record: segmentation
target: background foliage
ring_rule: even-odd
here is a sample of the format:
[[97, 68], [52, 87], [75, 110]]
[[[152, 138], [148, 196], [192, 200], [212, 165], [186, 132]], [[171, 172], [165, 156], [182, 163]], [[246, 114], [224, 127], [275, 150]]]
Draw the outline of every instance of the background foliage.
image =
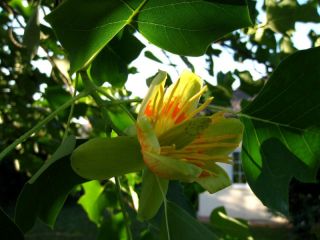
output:
[[[100, 136], [109, 138], [126, 134], [125, 129], [134, 122], [138, 103], [142, 101], [125, 88], [127, 79], [139, 73], [133, 62], [140, 56], [144, 56], [160, 67], [161, 57], [151, 51], [139, 40], [142, 36], [172, 58], [177, 57], [190, 69], [195, 69], [190, 56], [202, 56], [206, 59], [208, 75], [216, 79], [216, 83], [207, 82], [209, 89], [205, 97], [214, 96], [215, 100], [207, 114], [220, 110], [237, 113], [245, 127], [242, 149], [243, 165], [249, 185], [261, 201], [271, 209], [287, 216], [294, 226], [294, 236], [298, 239], [316, 239], [315, 223], [319, 222], [319, 171], [320, 157], [319, 106], [320, 68], [319, 33], [311, 27], [308, 36], [310, 49], [301, 51], [294, 40], [296, 24], [305, 23], [320, 23], [319, 2], [315, 0], [304, 1], [288, 0], [266, 0], [263, 4], [253, 1], [181, 1], [175, 0], [87, 1], [83, 0], [43, 1], [4, 0], [0, 2], [0, 93], [0, 160], [0, 206], [12, 216], [10, 206], [16, 203], [15, 215], [13, 219], [1, 210], [0, 217], [1, 239], [23, 239], [22, 231], [27, 237], [38, 217], [48, 225], [53, 226], [68, 195], [70, 201], [77, 201], [97, 228], [96, 239], [126, 239], [129, 233], [125, 223], [130, 226], [133, 239], [166, 239], [163, 209], [149, 222], [138, 222], [135, 209], [137, 197], [141, 190], [141, 173], [130, 173], [114, 180], [93, 181], [89, 182], [75, 174], [69, 165], [69, 157], [75, 147], [90, 138]], [[222, 207], [213, 211], [208, 226], [199, 223], [195, 218], [197, 195], [204, 190], [197, 185], [170, 182], [168, 194], [168, 215], [172, 240], [184, 232], [186, 239], [220, 239], [248, 239], [251, 235], [246, 222], [229, 218]], [[215, 71], [215, 62], [228, 50], [237, 63], [261, 64], [264, 70], [260, 79], [256, 79], [249, 70], [237, 69], [227, 72]], [[49, 66], [44, 73], [39, 66]], [[74, 98], [75, 89], [82, 95]]]

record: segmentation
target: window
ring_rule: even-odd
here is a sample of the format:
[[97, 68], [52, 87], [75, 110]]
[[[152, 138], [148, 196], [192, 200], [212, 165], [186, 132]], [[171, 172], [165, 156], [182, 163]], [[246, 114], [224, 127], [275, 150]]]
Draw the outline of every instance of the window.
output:
[[241, 157], [240, 152], [236, 151], [232, 153], [233, 157], [233, 182], [236, 183], [246, 183], [246, 179], [245, 176], [241, 163]]

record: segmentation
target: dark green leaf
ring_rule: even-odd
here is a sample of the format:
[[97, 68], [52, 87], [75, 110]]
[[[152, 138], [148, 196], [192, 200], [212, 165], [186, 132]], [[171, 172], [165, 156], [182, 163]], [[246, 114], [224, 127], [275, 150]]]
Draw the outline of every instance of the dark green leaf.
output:
[[52, 164], [56, 161], [71, 154], [76, 145], [76, 141], [75, 137], [71, 135], [72, 136], [68, 136], [61, 144], [56, 151], [51, 157], [51, 158], [46, 161], [41, 167], [32, 177], [28, 182], [28, 183], [33, 184], [42, 173]]
[[303, 182], [315, 182], [320, 163], [320, 103], [318, 90], [320, 86], [320, 47], [307, 50], [300, 51], [283, 61], [275, 71], [264, 88], [253, 102], [245, 108], [241, 119], [245, 126], [242, 155], [244, 171], [246, 172], [246, 177], [252, 189], [264, 204], [283, 213], [288, 215], [288, 185], [293, 176]]
[[[45, 223], [52, 227], [54, 224], [67, 196], [74, 186], [87, 181], [74, 173], [70, 165], [69, 156], [65, 156], [56, 160], [48, 166], [47, 166], [45, 170], [41, 169], [41, 174], [35, 179], [33, 183], [26, 183], [19, 196], [16, 207], [15, 217], [15, 221], [22, 231], [25, 232], [29, 231], [33, 226], [37, 218], [39, 218]], [[64, 149], [63, 151], [59, 153], [64, 153]], [[59, 156], [65, 155], [63, 154]]]
[[114, 87], [122, 87], [125, 83], [127, 79], [128, 73], [127, 65], [115, 51], [111, 47], [106, 46], [98, 55], [95, 59], [92, 64], [91, 73], [92, 78], [97, 85], [101, 85], [105, 82], [110, 83]]
[[267, 10], [267, 14], [268, 24], [272, 30], [283, 33], [285, 33], [290, 30], [293, 30], [296, 22], [320, 22], [320, 17], [317, 10], [317, 1], [309, 1], [305, 4], [301, 5], [295, 0], [287, 1], [283, 1], [279, 2], [275, 0], [266, 1]]
[[[184, 210], [174, 203], [172, 202], [168, 202], [168, 222], [170, 232], [170, 236], [172, 240], [182, 239], [187, 240], [195, 240], [193, 239], [202, 240], [213, 240], [218, 239], [216, 235], [212, 232], [204, 225], [199, 222], [193, 217]], [[164, 218], [163, 220], [163, 225], [161, 229], [161, 239], [167, 239], [167, 236], [164, 225]]]
[[248, 71], [244, 71], [240, 72], [236, 70], [235, 73], [239, 78], [240, 80], [240, 90], [252, 96], [256, 95], [262, 88], [264, 86], [264, 82], [263, 79], [254, 81], [250, 72]]
[[[133, 17], [138, 14], [136, 21], [138, 29], [149, 41], [160, 47], [177, 54], [196, 56], [203, 54], [211, 42], [234, 30], [244, 27], [249, 26], [251, 22], [247, 6], [241, 0], [241, 4], [237, 4], [232, 1], [226, 3], [219, 1], [200, 1], [194, 2], [193, 0], [173, 2], [169, 0], [131, 1], [128, 3], [121, 1], [106, 1], [102, 2], [98, 0], [91, 1], [79, 0], [66, 0], [47, 17], [62, 44], [69, 53], [71, 62], [71, 72], [74, 72], [87, 66], [100, 51], [106, 46], [108, 42], [128, 24], [132, 21]], [[141, 11], [138, 7], [142, 7]]]
[[146, 57], [152, 60], [162, 64], [163, 62], [150, 51], [145, 51], [144, 53], [145, 57]]
[[126, 81], [129, 73], [128, 66], [140, 53], [144, 46], [138, 39], [134, 37], [130, 31], [126, 29], [125, 31], [121, 32], [123, 34], [119, 34], [98, 54], [97, 58], [93, 61], [90, 73], [91, 73], [91, 76], [97, 85], [101, 85], [105, 82], [109, 82], [112, 86], [117, 87], [122, 87]]
[[232, 0], [225, 4], [225, 1], [195, 1], [191, 0], [183, 1], [179, 0], [174, 2], [170, 0], [150, 0], [144, 6], [140, 12], [137, 19], [138, 29], [150, 42], [164, 49], [177, 54], [192, 56], [198, 56], [204, 54], [210, 43], [220, 38], [231, 31], [244, 27], [249, 26], [251, 22], [248, 9], [246, 5], [236, 4]]
[[225, 239], [244, 240], [250, 239], [251, 236], [247, 222], [243, 220], [233, 218], [227, 215], [226, 211], [224, 207], [218, 207], [211, 212], [210, 219], [210, 223], [212, 227], [212, 228], [216, 233], [218, 232], [221, 238], [221, 239]]
[[134, 10], [129, 7], [129, 5], [122, 1], [106, 1], [94, 0], [90, 1], [82, 0], [68, 0], [60, 4], [58, 8], [54, 10], [51, 14], [46, 17], [47, 21], [51, 24], [63, 46], [68, 51], [71, 63], [71, 72], [77, 71], [88, 65], [99, 52], [105, 47], [108, 42], [130, 22], [130, 17], [134, 15]]
[[117, 132], [122, 133], [127, 131], [130, 127], [134, 126], [135, 122], [131, 116], [129, 112], [128, 113], [124, 106], [122, 107], [118, 105], [119, 106], [110, 106], [106, 108], [104, 108], [102, 112], [104, 116], [110, 123], [113, 129]]
[[24, 34], [23, 39], [23, 43], [26, 48], [27, 48], [27, 52], [31, 60], [36, 54], [38, 49], [40, 38], [40, 26], [38, 13], [40, 8], [36, 7], [35, 7], [32, 14], [27, 23]]
[[0, 239], [3, 240], [23, 240], [24, 238], [23, 234], [16, 224], [11, 220], [9, 216], [7, 216], [5, 212], [0, 208]]

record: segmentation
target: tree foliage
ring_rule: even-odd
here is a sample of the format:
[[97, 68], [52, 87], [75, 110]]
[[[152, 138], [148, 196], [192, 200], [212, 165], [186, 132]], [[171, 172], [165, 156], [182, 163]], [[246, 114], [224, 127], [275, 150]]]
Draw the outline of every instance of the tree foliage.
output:
[[[37, 218], [53, 227], [68, 194], [80, 184], [82, 189], [79, 203], [99, 229], [98, 240], [110, 234], [116, 239], [161, 239], [198, 238], [200, 234], [202, 239], [247, 239], [251, 235], [245, 222], [228, 217], [222, 207], [212, 212], [209, 228], [195, 220], [194, 198], [203, 190], [199, 185], [163, 180], [149, 172], [143, 161], [135, 127], [140, 100], [125, 88], [128, 79], [138, 73], [135, 60], [141, 57], [158, 66], [163, 66], [161, 57], [147, 47], [151, 44], [158, 47], [169, 59], [169, 64], [176, 66], [173, 60], [176, 56], [191, 70], [197, 69], [191, 56], [203, 56], [207, 64], [206, 72], [216, 83], [205, 79], [208, 90], [199, 102], [205, 103], [208, 98], [215, 97], [205, 114], [210, 115], [219, 111], [239, 118], [244, 126], [241, 155], [243, 167], [250, 187], [263, 204], [291, 219], [303, 237], [312, 237], [312, 224], [319, 221], [319, 194], [320, 136], [320, 115], [318, 95], [320, 84], [320, 31], [311, 27], [320, 25], [319, 4], [316, 0], [304, 1], [290, 0], [242, 1], [201, 0], [197, 1], [163, 0], [92, 1], [80, 0], [46, 1], [5, 0], [0, 2], [0, 137], [0, 205], [5, 207], [9, 200], [16, 202], [15, 217], [11, 218], [1, 210], [0, 239], [21, 239], [33, 226]], [[234, 62], [246, 66], [259, 64], [262, 70], [258, 80], [250, 69], [237, 68], [228, 72], [217, 70], [215, 66], [226, 51], [231, 54]], [[300, 50], [295, 36], [297, 25], [311, 28], [307, 36], [310, 45]], [[142, 209], [137, 213], [137, 196], [141, 199]], [[308, 214], [300, 210], [297, 206], [309, 207]], [[307, 226], [300, 227], [302, 221], [308, 222]], [[150, 80], [144, 79], [149, 86]]]

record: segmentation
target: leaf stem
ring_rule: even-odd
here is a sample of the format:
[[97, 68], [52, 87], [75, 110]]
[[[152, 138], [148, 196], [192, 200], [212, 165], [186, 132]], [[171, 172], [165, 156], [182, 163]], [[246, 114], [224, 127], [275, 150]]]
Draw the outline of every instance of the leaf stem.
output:
[[130, 24], [133, 18], [138, 14], [140, 10], [145, 4], [148, 0], [143, 0], [141, 4], [140, 2], [140, 4], [134, 11], [130, 17], [129, 18], [128, 17], [127, 24]]
[[9, 153], [19, 144], [23, 142], [34, 133], [38, 131], [45, 125], [49, 122], [59, 113], [68, 107], [76, 101], [88, 95], [89, 93], [88, 91], [84, 91], [72, 98], [59, 107], [44, 119], [37, 124], [32, 128], [26, 132], [12, 143], [3, 150], [0, 154], [0, 162], [2, 161], [5, 156]]
[[171, 240], [170, 233], [168, 217], [167, 203], [167, 199], [163, 189], [162, 188], [160, 181], [158, 176], [155, 176], [157, 180], [157, 182], [158, 184], [163, 198], [164, 208], [165, 221], [166, 227], [167, 236], [167, 240]]
[[133, 240], [130, 224], [130, 220], [127, 211], [125, 209], [125, 205], [122, 193], [121, 192], [121, 187], [119, 179], [119, 177], [113, 177], [115, 178], [116, 188], [117, 193], [120, 204], [121, 211], [124, 217], [125, 224], [127, 233], [128, 240]]
[[[67, 138], [70, 126], [71, 120], [73, 115], [74, 109], [75, 104], [73, 103], [75, 103], [74, 101], [71, 105], [71, 106], [68, 118], [67, 123], [64, 134], [62, 142]], [[77, 74], [75, 82], [73, 97], [73, 98], [76, 97], [76, 91], [78, 83], [79, 75], [80, 74]]]
[[236, 116], [244, 118], [249, 119], [260, 122], [273, 125], [275, 126], [282, 127], [294, 130], [301, 131], [301, 132], [308, 131], [308, 129], [305, 129], [297, 127], [291, 126], [292, 125], [277, 122], [271, 121], [270, 120], [257, 117], [247, 114], [239, 112], [237, 112], [229, 108], [222, 107], [218, 106], [208, 106], [209, 109], [214, 110], [222, 111], [236, 115]]

